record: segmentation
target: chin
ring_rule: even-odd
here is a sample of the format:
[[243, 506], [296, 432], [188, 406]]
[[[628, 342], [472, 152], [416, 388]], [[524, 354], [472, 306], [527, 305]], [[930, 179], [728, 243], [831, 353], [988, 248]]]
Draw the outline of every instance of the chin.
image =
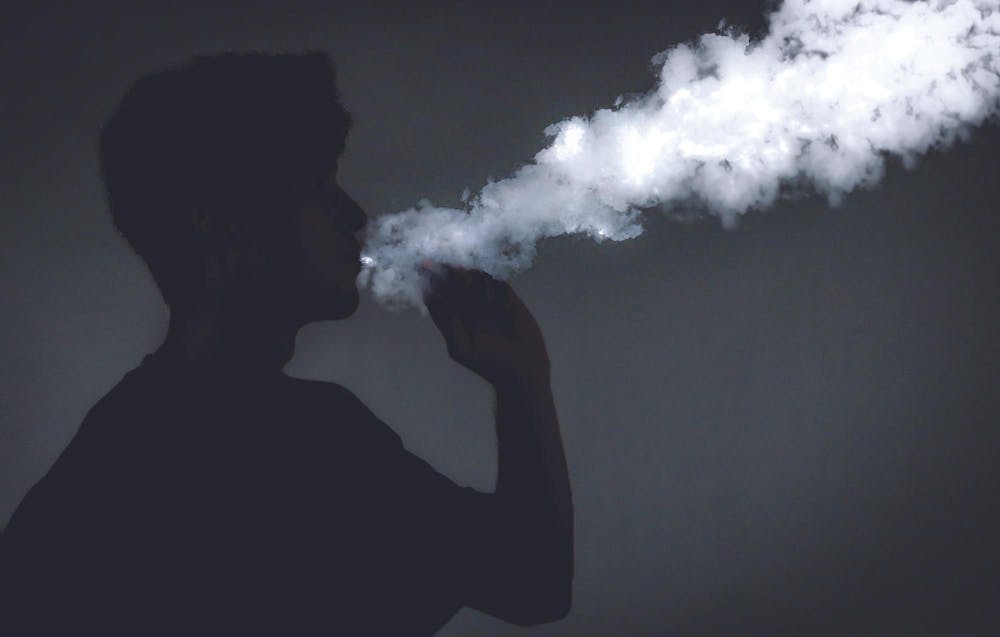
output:
[[360, 304], [360, 295], [356, 289], [344, 309], [343, 314], [337, 318], [347, 318], [355, 313]]
[[311, 312], [314, 321], [331, 320], [339, 320], [347, 318], [354, 314], [360, 303], [360, 295], [356, 287], [348, 291], [340, 290], [326, 292], [321, 299], [315, 312]]

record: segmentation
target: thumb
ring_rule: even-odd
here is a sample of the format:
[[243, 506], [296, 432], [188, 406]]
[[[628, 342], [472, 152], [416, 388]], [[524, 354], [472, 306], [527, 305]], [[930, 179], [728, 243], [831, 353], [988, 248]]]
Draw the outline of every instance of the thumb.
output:
[[445, 264], [436, 265], [428, 261], [429, 265], [422, 264], [421, 269], [427, 278], [423, 301], [427, 309], [439, 330], [444, 330], [443, 320], [446, 316], [459, 313], [456, 303], [458, 290], [458, 274], [455, 269]]
[[438, 330], [444, 333], [449, 329], [449, 316], [455, 314], [450, 310], [446, 298], [436, 289], [433, 287], [425, 293], [423, 300], [426, 307], [431, 318]]
[[449, 309], [447, 302], [438, 297], [430, 296], [424, 300], [434, 323], [444, 340], [449, 353], [453, 357], [457, 354], [470, 351], [472, 346], [472, 333], [467, 325], [460, 316]]

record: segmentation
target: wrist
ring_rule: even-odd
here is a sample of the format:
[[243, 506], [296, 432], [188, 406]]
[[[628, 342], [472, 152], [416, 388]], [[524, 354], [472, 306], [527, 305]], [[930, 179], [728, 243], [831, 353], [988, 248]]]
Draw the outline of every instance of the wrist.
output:
[[549, 365], [543, 365], [524, 369], [512, 370], [489, 380], [496, 391], [513, 391], [521, 393], [542, 390], [549, 391], [551, 382], [551, 375]]

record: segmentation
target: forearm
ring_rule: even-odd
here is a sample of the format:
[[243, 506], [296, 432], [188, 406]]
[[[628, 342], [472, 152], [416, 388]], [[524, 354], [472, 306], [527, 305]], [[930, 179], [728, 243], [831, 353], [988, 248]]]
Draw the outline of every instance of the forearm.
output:
[[[521, 374], [505, 382], [496, 384], [496, 425], [498, 444], [498, 473], [496, 494], [510, 518], [511, 534], [521, 542], [515, 549], [534, 572], [525, 575], [553, 582], [555, 586], [569, 586], [573, 567], [573, 509], [570, 482], [548, 372], [539, 372], [532, 374]], [[517, 564], [522, 560], [514, 558], [512, 563]]]
[[496, 490], [497, 495], [528, 510], [543, 510], [562, 528], [570, 527], [572, 510], [571, 491], [567, 466], [548, 374], [542, 372], [530, 375], [521, 375], [508, 381], [495, 384], [496, 400], [496, 428], [498, 444], [498, 470]]

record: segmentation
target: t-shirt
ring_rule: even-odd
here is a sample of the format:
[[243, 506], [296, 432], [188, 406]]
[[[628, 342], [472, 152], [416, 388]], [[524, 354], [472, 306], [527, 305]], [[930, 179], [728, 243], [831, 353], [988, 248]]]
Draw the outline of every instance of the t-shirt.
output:
[[399, 437], [343, 386], [247, 369], [190, 369], [152, 353], [89, 411], [78, 432], [46, 476], [29, 490], [0, 541], [0, 634], [187, 635], [431, 635], [463, 606], [462, 591], [472, 553], [485, 549], [493, 496], [453, 482], [404, 448]]

